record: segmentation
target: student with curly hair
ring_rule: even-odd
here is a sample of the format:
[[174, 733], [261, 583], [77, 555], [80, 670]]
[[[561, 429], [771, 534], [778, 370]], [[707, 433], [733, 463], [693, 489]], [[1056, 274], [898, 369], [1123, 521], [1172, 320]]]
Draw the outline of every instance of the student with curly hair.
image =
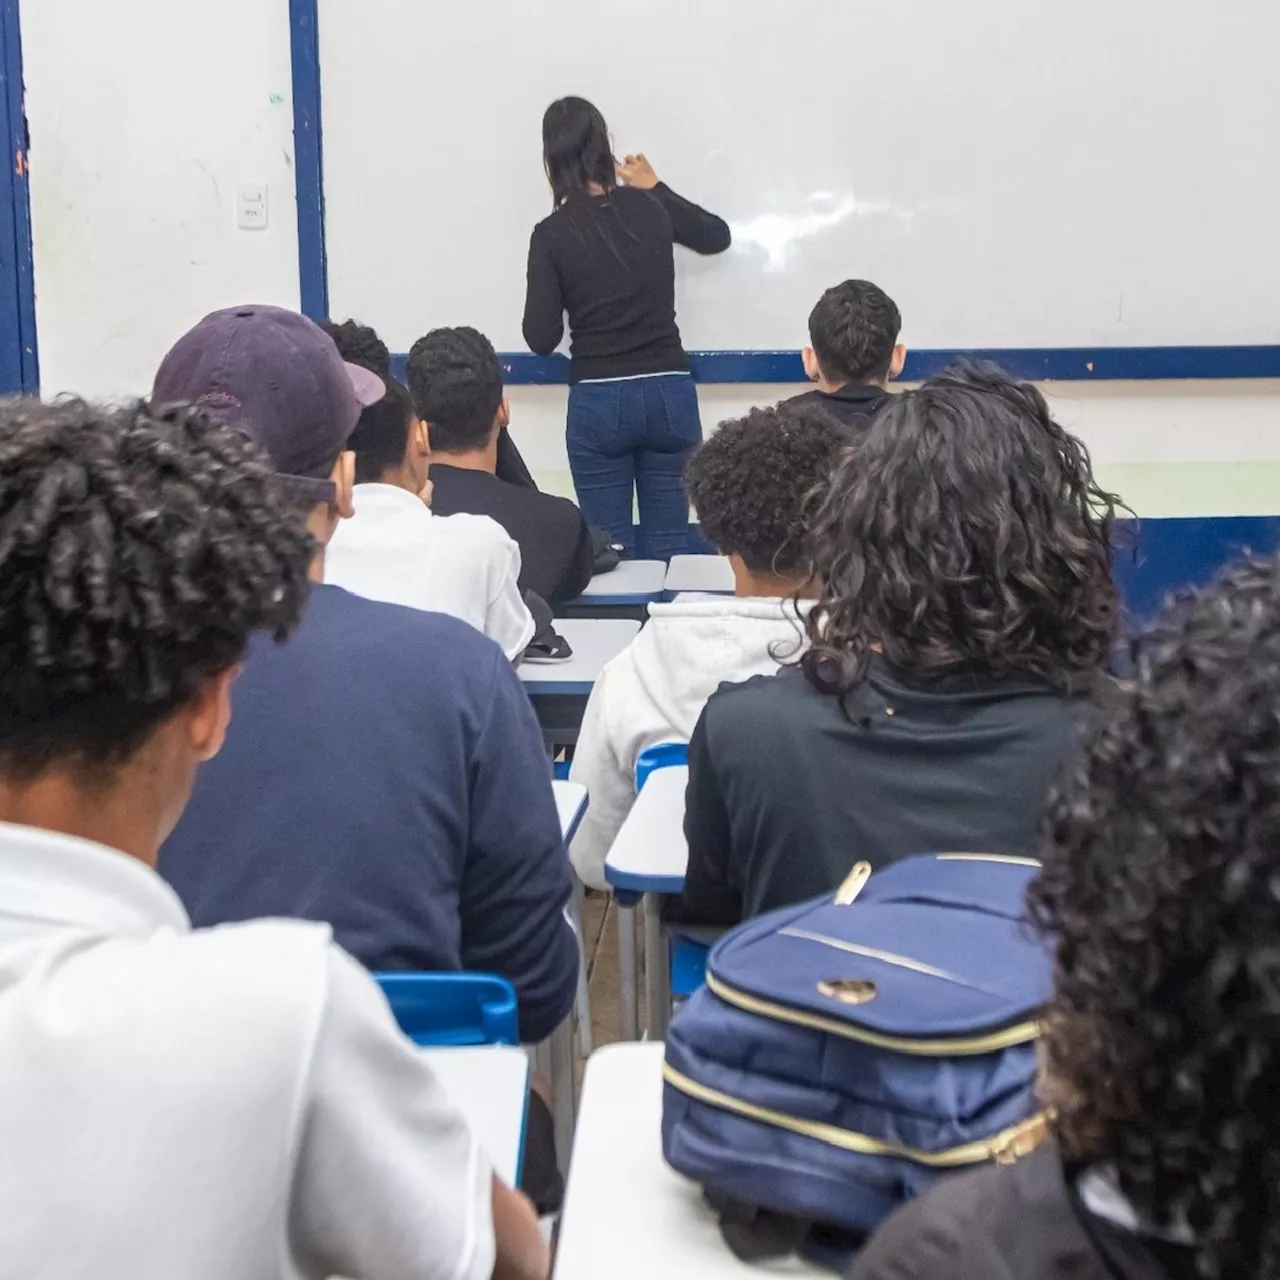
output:
[[483, 1153], [413, 1047], [399, 1033], [376, 986], [319, 925], [273, 920], [195, 931], [177, 898], [154, 871], [158, 849], [183, 812], [200, 766], [218, 753], [229, 725], [233, 679], [256, 631], [274, 644], [293, 632], [304, 609], [314, 545], [256, 446], [200, 409], [12, 401], [0, 407], [0, 1189], [0, 1271], [10, 1276], [240, 1279], [251, 1276], [545, 1276], [547, 1260], [530, 1207], [493, 1178]]
[[681, 914], [687, 919], [729, 922], [833, 889], [858, 859], [880, 865], [913, 852], [936, 850], [1031, 853], [1046, 791], [1088, 705], [1086, 696], [1109, 661], [1119, 622], [1108, 547], [1117, 499], [1097, 487], [1084, 446], [1054, 422], [1039, 392], [985, 367], [950, 372], [888, 402], [839, 462], [811, 525], [811, 560], [803, 572], [822, 585], [806, 623], [812, 647], [782, 676], [727, 687], [711, 699], [692, 737], [686, 827], [690, 856]]
[[1280, 1268], [1280, 1115], [1274, 1098], [1280, 1051], [1277, 941], [1280, 921], [1280, 561], [1242, 562], [1209, 588], [1185, 596], [1135, 647], [1135, 679], [1116, 694], [1092, 743], [1065, 773], [1048, 807], [1041, 873], [1028, 894], [1032, 917], [1056, 956], [1055, 993], [1045, 1019], [1043, 1091], [1057, 1141], [1022, 1162], [949, 1181], [887, 1223], [853, 1272], [857, 1280], [970, 1280], [992, 1276], [1075, 1277], [1079, 1280], [1264, 1280]]
[[797, 656], [803, 644], [803, 617], [813, 590], [805, 546], [808, 496], [828, 479], [848, 435], [818, 408], [787, 403], [723, 423], [691, 458], [686, 481], [705, 536], [730, 559], [735, 579], [735, 595], [690, 597], [650, 606], [650, 622], [628, 648], [605, 667], [589, 698], [570, 776], [587, 786], [591, 801], [570, 851], [583, 882], [602, 888], [604, 859], [635, 798], [635, 765], [645, 748], [666, 741], [687, 741], [708, 698], [723, 682], [776, 673], [780, 661]]
[[885, 292], [869, 280], [848, 280], [825, 291], [809, 317], [810, 345], [802, 351], [805, 374], [817, 387], [795, 398], [795, 402], [817, 404], [849, 426], [865, 426], [889, 396], [888, 383], [902, 373], [907, 349], [899, 341], [901, 318], [897, 306]]

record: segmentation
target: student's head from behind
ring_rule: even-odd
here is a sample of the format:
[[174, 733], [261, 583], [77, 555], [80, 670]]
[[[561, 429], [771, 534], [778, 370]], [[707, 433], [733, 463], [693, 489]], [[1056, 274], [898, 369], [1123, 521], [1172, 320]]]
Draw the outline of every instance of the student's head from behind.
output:
[[326, 321], [319, 326], [334, 342], [344, 361], [372, 371], [385, 381], [391, 377], [391, 366], [389, 349], [373, 328], [362, 324], [352, 318], [342, 322]]
[[1029, 893], [1032, 914], [1056, 955], [1056, 983], [1043, 1040], [1046, 1098], [1056, 1109], [1055, 1129], [1067, 1160], [1106, 1166], [1146, 1224], [1190, 1236], [1203, 1277], [1274, 1276], [1280, 1251], [1280, 1110], [1275, 1103], [1280, 1061], [1280, 573], [1275, 560], [1238, 564], [1215, 585], [1181, 601], [1135, 648], [1135, 679], [1113, 695], [1083, 753], [1071, 760], [1048, 806], [1042, 872]]
[[801, 661], [810, 680], [824, 692], [842, 695], [859, 683], [876, 646], [891, 665], [922, 679], [963, 675], [1037, 677], [1060, 689], [1083, 687], [1109, 662], [1118, 627], [1118, 600], [1110, 569], [1110, 536], [1118, 500], [1096, 485], [1085, 445], [1054, 422], [1044, 399], [1032, 385], [1011, 380], [989, 366], [967, 366], [946, 373], [889, 402], [843, 456], [811, 524], [812, 571], [826, 586], [808, 621], [812, 648]]
[[240, 432], [195, 407], [152, 408], [144, 403], [107, 409], [70, 399], [49, 405], [17, 400], [0, 409], [0, 819], [87, 835], [149, 859], [177, 821], [200, 763], [217, 752], [228, 722], [230, 683], [252, 633], [263, 628], [282, 638], [295, 624], [306, 597], [313, 542], [299, 522], [280, 514], [277, 482], [260, 450]]
[[808, 584], [807, 524], [811, 495], [829, 480], [841, 449], [851, 441], [850, 431], [819, 408], [791, 401], [773, 408], [755, 409], [742, 418], [724, 422], [695, 453], [687, 469], [687, 487], [704, 536], [733, 562], [739, 595], [787, 595]]
[[542, 128], [544, 165], [557, 209], [572, 197], [589, 195], [592, 185], [609, 192], [617, 185], [616, 167], [608, 128], [600, 111], [584, 98], [569, 96], [553, 102], [544, 113]]
[[503, 387], [501, 364], [492, 345], [484, 335], [470, 327], [436, 329], [414, 343], [409, 353], [406, 375], [411, 396], [419, 417], [426, 422], [432, 453], [461, 455], [492, 451], [496, 459], [497, 433], [507, 425], [508, 409]]
[[363, 409], [386, 394], [382, 379], [367, 369], [343, 361], [332, 339], [310, 320], [294, 312], [271, 306], [248, 305], [215, 312], [205, 317], [170, 349], [157, 372], [152, 394], [153, 404], [191, 403], [202, 406], [249, 436], [263, 448], [283, 481], [281, 488], [321, 545], [328, 542], [340, 517], [351, 514], [354, 462], [346, 447]]
[[347, 446], [355, 456], [355, 480], [356, 484], [377, 483], [393, 484], [416, 494], [423, 491], [429, 475], [430, 451], [426, 426], [418, 417], [408, 390], [388, 375], [385, 382], [386, 392], [382, 399], [364, 409]]
[[830, 391], [852, 383], [883, 385], [902, 372], [907, 350], [899, 342], [901, 319], [897, 306], [885, 292], [873, 283], [863, 280], [848, 280], [827, 290], [814, 308], [809, 319], [810, 345], [802, 352], [806, 375]]

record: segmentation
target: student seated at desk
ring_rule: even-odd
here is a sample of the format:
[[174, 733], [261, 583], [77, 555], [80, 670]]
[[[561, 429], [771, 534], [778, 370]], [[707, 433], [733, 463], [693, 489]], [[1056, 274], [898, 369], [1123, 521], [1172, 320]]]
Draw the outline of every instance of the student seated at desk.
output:
[[[522, 1038], [533, 1042], [548, 1036], [573, 1006], [578, 944], [563, 914], [572, 884], [539, 726], [518, 677], [496, 644], [447, 615], [373, 602], [331, 585], [315, 585], [296, 631], [284, 645], [263, 638], [252, 646], [237, 685], [237, 713], [221, 755], [202, 772], [186, 813], [163, 848], [159, 866], [199, 926], [279, 914], [330, 923], [345, 948], [371, 970], [488, 970], [509, 978], [518, 990]], [[311, 574], [322, 581], [326, 542], [350, 510], [353, 462], [345, 446], [361, 412], [333, 342], [308, 320], [277, 308], [257, 307], [214, 313], [178, 342], [158, 371], [153, 399], [214, 404], [266, 448], [297, 502], [294, 518], [317, 542]]]
[[825, 587], [806, 620], [811, 647], [779, 676], [726, 687], [711, 698], [690, 740], [686, 822], [690, 858], [683, 899], [674, 910], [686, 921], [727, 923], [834, 889], [859, 859], [877, 866], [920, 850], [1034, 854], [1038, 821], [1049, 783], [1071, 747], [1118, 634], [1118, 602], [1110, 571], [1109, 536], [1117, 500], [1096, 486], [1085, 447], [1053, 421], [1039, 391], [984, 367], [954, 370], [890, 401], [844, 454], [811, 525], [811, 574]]
[[896, 304], [877, 285], [865, 280], [848, 280], [825, 291], [809, 317], [810, 344], [802, 353], [806, 376], [818, 386], [791, 401], [819, 405], [848, 426], [865, 427], [882, 404], [889, 399], [888, 382], [902, 373], [907, 351], [898, 341], [902, 322]]
[[[391, 360], [388, 348], [373, 329], [354, 320], [350, 319], [340, 323], [328, 321], [320, 325], [336, 344], [346, 361], [374, 371], [386, 382], [392, 378]], [[537, 485], [509, 431], [504, 431], [498, 440], [496, 474], [499, 479], [516, 486], [536, 490]]]
[[510, 659], [517, 660], [534, 635], [535, 624], [518, 585], [520, 550], [499, 525], [481, 515], [441, 516], [433, 514], [428, 467], [431, 458], [425, 425], [418, 419], [407, 390], [388, 376], [383, 398], [364, 409], [347, 447], [355, 454], [355, 485], [352, 496], [353, 514], [339, 525], [326, 551], [325, 580], [369, 599], [446, 613], [465, 621], [500, 645]]
[[802, 618], [812, 586], [805, 549], [807, 496], [829, 477], [848, 435], [818, 408], [794, 403], [752, 412], [744, 418], [723, 423], [691, 459], [686, 482], [704, 534], [729, 560], [735, 580], [734, 596], [711, 595], [650, 606], [650, 621], [627, 650], [607, 665], [591, 692], [571, 769], [570, 778], [587, 786], [590, 805], [570, 849], [577, 872], [587, 885], [604, 888], [604, 860], [635, 799], [635, 765], [642, 750], [665, 741], [687, 741], [709, 696], [723, 683], [776, 672], [781, 661], [796, 658], [804, 644]]
[[1280, 1116], [1274, 1103], [1280, 1069], [1280, 1007], [1276, 992], [1276, 940], [1280, 935], [1280, 568], [1274, 560], [1241, 565], [1175, 609], [1137, 645], [1134, 683], [1118, 692], [1088, 750], [1067, 770], [1049, 807], [1042, 871], [1029, 893], [1032, 916], [1057, 959], [1054, 996], [1042, 1024], [1042, 1089], [1055, 1139], [1027, 1158], [946, 1181], [883, 1225], [852, 1271], [853, 1280], [1189, 1280], [1208, 1276], [1246, 1280], [1273, 1276], [1280, 1239]]
[[432, 453], [433, 509], [445, 516], [467, 513], [491, 517], [516, 541], [521, 553], [520, 586], [553, 603], [577, 597], [591, 580], [594, 562], [593, 535], [579, 508], [565, 498], [507, 484], [496, 473], [501, 442], [508, 437], [509, 409], [503, 386], [501, 366], [490, 340], [476, 330], [464, 327], [434, 330], [413, 344], [407, 366], [407, 379], [418, 414], [427, 423]]
[[[492, 1176], [487, 1159], [416, 1049], [400, 1035], [376, 986], [320, 925], [276, 920], [194, 931], [181, 903], [154, 871], [158, 848], [183, 811], [199, 767], [217, 753], [229, 725], [234, 677], [254, 631], [283, 640], [303, 614], [313, 544], [304, 526], [281, 509], [279, 488], [259, 449], [200, 409], [13, 401], [0, 409], [0, 945], [0, 1274], [49, 1280], [240, 1280], [267, 1278], [545, 1277], [549, 1266], [531, 1207]], [[231, 846], [212, 842], [208, 855], [216, 863]]]

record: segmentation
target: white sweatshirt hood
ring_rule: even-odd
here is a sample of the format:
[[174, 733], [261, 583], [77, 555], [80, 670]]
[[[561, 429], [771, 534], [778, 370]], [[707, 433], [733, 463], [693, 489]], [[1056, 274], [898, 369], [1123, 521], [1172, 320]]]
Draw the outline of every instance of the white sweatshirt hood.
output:
[[724, 683], [737, 683], [757, 675], [775, 674], [781, 664], [794, 661], [805, 645], [803, 619], [810, 603], [777, 598], [689, 595], [670, 603], [650, 605], [650, 620], [625, 652], [608, 664], [593, 688], [569, 776], [589, 788], [588, 810], [570, 851], [575, 865], [585, 884], [605, 888], [602, 863], [633, 801], [635, 761], [642, 750], [665, 741], [688, 741], [708, 698]]

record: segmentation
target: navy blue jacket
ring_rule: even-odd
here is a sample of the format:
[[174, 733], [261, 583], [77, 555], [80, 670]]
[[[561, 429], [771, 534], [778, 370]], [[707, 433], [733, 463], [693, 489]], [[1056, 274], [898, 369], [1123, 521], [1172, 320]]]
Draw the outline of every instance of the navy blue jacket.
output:
[[485, 970], [507, 976], [517, 987], [522, 1039], [543, 1039], [571, 1009], [576, 987], [578, 946], [563, 913], [571, 894], [571, 869], [562, 841], [540, 729], [519, 679], [497, 645], [454, 618], [365, 600], [332, 586], [316, 586], [297, 632], [282, 646], [263, 636], [256, 640], [233, 693], [234, 716], [223, 751], [201, 770], [189, 808], [161, 852], [159, 870], [180, 895], [197, 927], [272, 915], [330, 922], [341, 945], [371, 970]]

